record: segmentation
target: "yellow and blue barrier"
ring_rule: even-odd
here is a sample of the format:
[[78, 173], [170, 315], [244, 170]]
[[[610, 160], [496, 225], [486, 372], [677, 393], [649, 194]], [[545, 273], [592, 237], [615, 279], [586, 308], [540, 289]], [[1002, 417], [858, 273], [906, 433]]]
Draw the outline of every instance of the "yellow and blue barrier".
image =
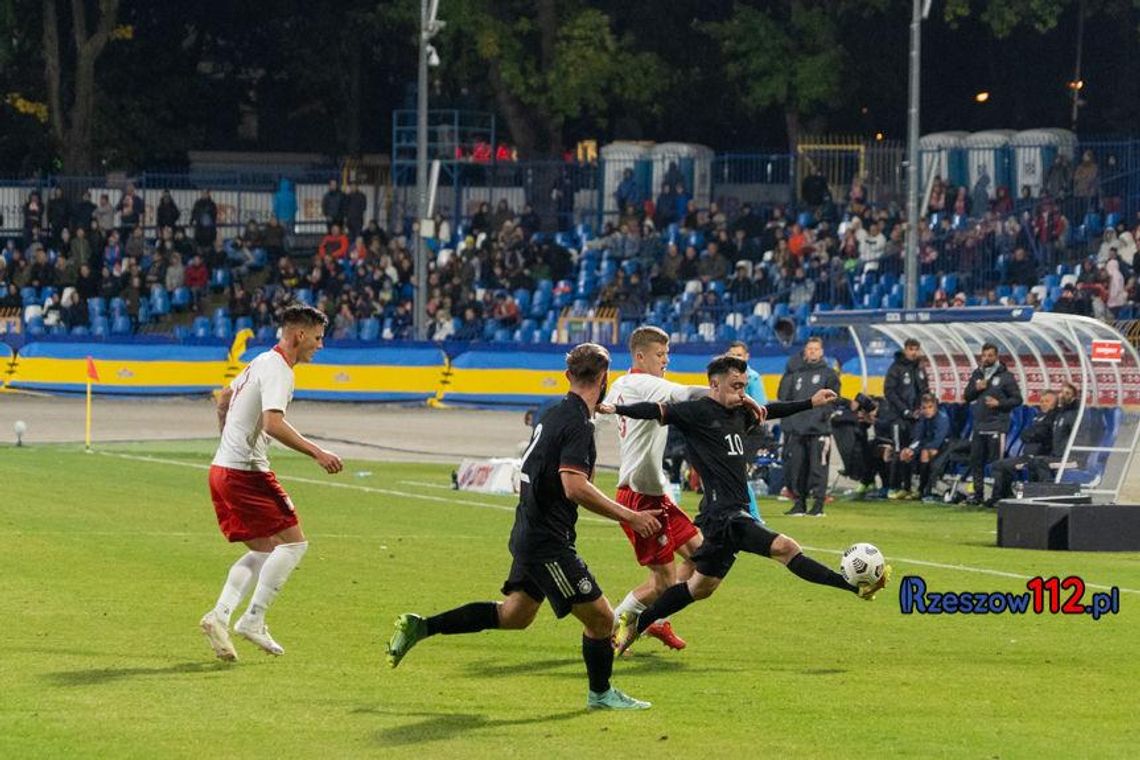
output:
[[[295, 398], [313, 400], [422, 403], [514, 407], [537, 405], [568, 390], [564, 359], [567, 346], [493, 346], [450, 343], [442, 347], [430, 344], [333, 345], [319, 352], [312, 363], [297, 365]], [[100, 378], [93, 388], [95, 394], [152, 395], [206, 394], [221, 387], [268, 344], [247, 347], [242, 339], [228, 349], [222, 344], [193, 345], [137, 341], [80, 343], [45, 341], [31, 342], [1, 358], [4, 363], [7, 388], [57, 392], [84, 392], [86, 384], [86, 358], [93, 358]], [[676, 383], [706, 385], [705, 367], [714, 350], [687, 346], [671, 353], [667, 376]], [[760, 374], [769, 400], [774, 398], [789, 355], [753, 356], [751, 366]], [[842, 393], [849, 397], [863, 389], [856, 358], [842, 362]], [[614, 350], [611, 381], [629, 369], [632, 360], [627, 351]], [[882, 375], [889, 360], [870, 366], [869, 393], [882, 393]]]

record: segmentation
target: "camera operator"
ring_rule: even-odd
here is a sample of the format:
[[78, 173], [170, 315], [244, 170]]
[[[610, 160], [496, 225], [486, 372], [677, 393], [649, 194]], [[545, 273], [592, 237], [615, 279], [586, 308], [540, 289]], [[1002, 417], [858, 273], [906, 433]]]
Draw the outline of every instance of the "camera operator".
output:
[[841, 399], [837, 403], [831, 419], [833, 437], [842, 461], [845, 475], [858, 483], [850, 495], [861, 500], [874, 487], [876, 468], [874, 453], [869, 437], [879, 405], [870, 397], [860, 393], [853, 400]]

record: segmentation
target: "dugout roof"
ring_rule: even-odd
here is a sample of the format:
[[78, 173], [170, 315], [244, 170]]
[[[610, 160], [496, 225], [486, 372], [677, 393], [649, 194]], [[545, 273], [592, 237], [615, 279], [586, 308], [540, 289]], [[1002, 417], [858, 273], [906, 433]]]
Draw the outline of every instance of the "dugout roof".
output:
[[1078, 418], [1055, 478], [1059, 482], [1075, 482], [1095, 501], [1116, 503], [1140, 435], [1140, 354], [1112, 325], [1086, 317], [1035, 311], [1028, 307], [980, 307], [945, 309], [833, 311], [811, 314], [810, 325], [826, 330], [847, 329], [853, 341], [866, 391], [870, 365], [888, 363], [907, 338], [917, 338], [923, 345], [931, 391], [944, 403], [962, 403], [969, 375], [976, 367], [982, 344], [988, 342], [998, 346], [1000, 358], [1015, 375], [1027, 404], [1036, 404], [1045, 390], [1058, 388], [1067, 381], [1081, 390]]

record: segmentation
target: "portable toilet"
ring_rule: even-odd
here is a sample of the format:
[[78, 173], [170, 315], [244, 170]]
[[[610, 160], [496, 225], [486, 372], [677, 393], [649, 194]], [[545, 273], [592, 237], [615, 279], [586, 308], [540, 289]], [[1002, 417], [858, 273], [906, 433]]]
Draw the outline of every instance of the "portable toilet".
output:
[[649, 156], [652, 162], [652, 175], [654, 192], [658, 191], [667, 178], [674, 179], [679, 175], [686, 189], [699, 207], [707, 208], [712, 198], [712, 165], [715, 154], [711, 148], [697, 144], [668, 142], [655, 145], [649, 150]]
[[603, 170], [603, 192], [602, 207], [607, 218], [612, 218], [620, 214], [615, 195], [627, 169], [632, 170], [644, 198], [652, 197], [656, 190], [653, 186], [653, 167], [648, 155], [653, 144], [649, 142], [619, 141], [603, 146], [599, 152]]
[[1015, 133], [1011, 130], [990, 130], [970, 134], [962, 140], [966, 152], [968, 188], [972, 191], [983, 171], [990, 177], [988, 190], [991, 198], [996, 194], [996, 187], [1000, 185], [1012, 187], [1013, 175], [1010, 142], [1011, 138]]
[[1029, 186], [1034, 197], [1039, 196], [1044, 184], [1045, 178], [1057, 155], [1064, 154], [1072, 161], [1074, 166], [1078, 140], [1074, 133], [1066, 129], [1045, 128], [1021, 131], [1011, 137], [1010, 142], [1014, 156], [1014, 175], [1015, 183], [1010, 192], [1016, 197], [1020, 195], [1020, 189], [1024, 186]]
[[926, 135], [920, 138], [919, 144], [920, 156], [920, 187], [926, 188], [935, 176], [939, 176], [947, 183], [954, 185], [964, 185], [968, 178], [966, 160], [966, 154], [963, 144], [963, 139], [970, 134], [964, 131], [946, 131]]

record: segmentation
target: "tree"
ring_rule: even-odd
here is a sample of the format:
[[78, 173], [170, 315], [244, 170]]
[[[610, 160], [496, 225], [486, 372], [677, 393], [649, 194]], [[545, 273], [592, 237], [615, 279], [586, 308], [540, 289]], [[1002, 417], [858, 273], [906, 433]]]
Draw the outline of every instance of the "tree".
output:
[[557, 156], [564, 148], [564, 130], [568, 121], [579, 120], [596, 127], [606, 126], [618, 103], [645, 112], [652, 112], [667, 82], [664, 64], [653, 54], [636, 50], [630, 38], [615, 36], [609, 15], [580, 3], [551, 0], [464, 0], [447, 6], [442, 14], [449, 22], [444, 36], [461, 65], [448, 67], [456, 72], [460, 86], [488, 90], [522, 157]]
[[71, 173], [87, 173], [95, 167], [92, 144], [96, 96], [95, 66], [115, 31], [120, 0], [98, 0], [98, 19], [92, 32], [88, 32], [87, 6], [84, 0], [71, 0], [70, 7], [71, 40], [74, 44], [74, 58], [62, 56], [58, 0], [43, 0], [43, 50], [50, 122], [53, 137], [62, 150], [64, 168]]
[[730, 19], [701, 25], [721, 46], [727, 78], [739, 88], [743, 104], [755, 116], [771, 107], [782, 108], [789, 147], [794, 149], [802, 117], [833, 104], [839, 95], [843, 73], [844, 53], [838, 32], [840, 21], [834, 3], [824, 7], [801, 0], [781, 3], [766, 3], [764, 9], [738, 3]]

